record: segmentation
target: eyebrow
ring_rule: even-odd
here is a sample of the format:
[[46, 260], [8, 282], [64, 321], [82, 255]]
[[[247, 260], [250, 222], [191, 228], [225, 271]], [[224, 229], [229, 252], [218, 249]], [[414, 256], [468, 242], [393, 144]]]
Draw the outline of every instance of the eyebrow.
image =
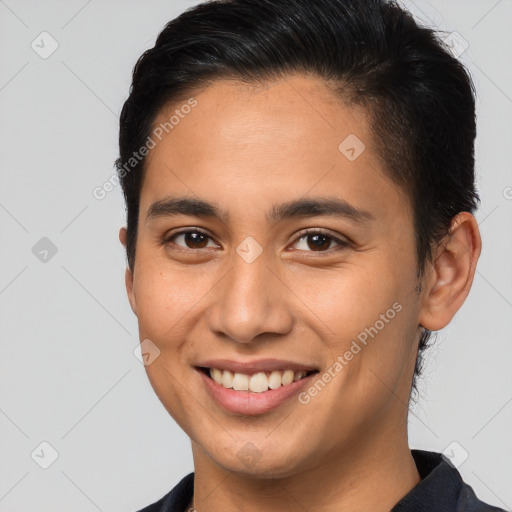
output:
[[[376, 219], [370, 212], [355, 206], [339, 198], [320, 197], [322, 198], [312, 198], [300, 199], [278, 204], [274, 204], [265, 217], [270, 224], [276, 224], [286, 219], [324, 216], [347, 219], [359, 223], [366, 223]], [[147, 211], [146, 222], [161, 217], [181, 215], [189, 215], [199, 217], [205, 217], [219, 220], [227, 224], [230, 218], [229, 214], [220, 208], [217, 204], [190, 197], [171, 197], [154, 202]]]

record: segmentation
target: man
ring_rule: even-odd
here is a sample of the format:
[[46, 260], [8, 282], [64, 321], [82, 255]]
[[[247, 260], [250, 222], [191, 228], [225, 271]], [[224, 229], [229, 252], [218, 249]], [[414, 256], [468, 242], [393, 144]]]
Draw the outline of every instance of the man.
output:
[[142, 344], [160, 355], [146, 366], [148, 377], [162, 404], [191, 439], [195, 471], [144, 512], [196, 510], [200, 512], [263, 511], [478, 511], [499, 509], [481, 503], [448, 460], [436, 453], [409, 449], [407, 435], [408, 406], [430, 333], [446, 326], [462, 305], [471, 287], [482, 244], [474, 214], [479, 199], [474, 184], [475, 107], [471, 80], [463, 66], [444, 49], [431, 30], [418, 27], [410, 15], [395, 4], [381, 0], [234, 0], [208, 2], [190, 9], [166, 26], [155, 43], [136, 63], [130, 95], [121, 113], [119, 173], [127, 205], [127, 226], [119, 232], [128, 254], [126, 284], [131, 307], [137, 316]]

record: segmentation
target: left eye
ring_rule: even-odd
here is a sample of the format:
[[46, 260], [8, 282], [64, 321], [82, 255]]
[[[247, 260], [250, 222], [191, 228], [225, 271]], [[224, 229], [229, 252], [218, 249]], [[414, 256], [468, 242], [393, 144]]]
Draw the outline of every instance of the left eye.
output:
[[[332, 236], [327, 233], [319, 231], [310, 231], [305, 233], [304, 233], [297, 239], [299, 244], [304, 241], [303, 247], [305, 246], [312, 250], [306, 252], [324, 252], [331, 248], [331, 243], [334, 242], [338, 245], [344, 247], [348, 246], [348, 242], [344, 241]], [[304, 248], [299, 250], [305, 250]]]

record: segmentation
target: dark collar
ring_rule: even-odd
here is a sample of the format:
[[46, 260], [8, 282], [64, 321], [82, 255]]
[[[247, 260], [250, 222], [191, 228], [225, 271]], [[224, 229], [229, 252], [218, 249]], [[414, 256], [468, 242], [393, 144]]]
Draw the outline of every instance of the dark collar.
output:
[[448, 458], [440, 453], [413, 449], [411, 452], [422, 480], [394, 506], [391, 512], [506, 512], [502, 509], [493, 507], [479, 500], [471, 487], [463, 481], [461, 475]]
[[[440, 453], [412, 449], [411, 453], [415, 461], [421, 480], [417, 485], [394, 506], [391, 512], [428, 511], [456, 511], [458, 499], [463, 481], [457, 469]], [[438, 504], [442, 504], [441, 509]]]

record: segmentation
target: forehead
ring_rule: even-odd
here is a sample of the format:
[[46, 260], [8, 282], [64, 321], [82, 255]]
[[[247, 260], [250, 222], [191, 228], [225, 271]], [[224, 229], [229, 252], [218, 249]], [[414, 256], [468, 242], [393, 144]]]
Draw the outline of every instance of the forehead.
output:
[[[409, 202], [385, 173], [379, 155], [375, 150], [367, 115], [362, 108], [347, 106], [318, 79], [298, 75], [260, 85], [250, 85], [232, 80], [220, 80], [201, 90], [194, 91], [190, 97], [161, 109], [153, 128], [168, 126], [147, 157], [141, 207], [150, 208], [150, 201], [160, 200], [171, 193], [191, 194], [218, 203], [220, 199], [243, 212], [254, 211], [258, 204], [276, 204], [281, 200], [313, 195], [336, 195], [350, 200], [354, 206], [366, 209], [371, 205], [381, 215], [398, 201]], [[184, 107], [188, 104], [194, 104], [194, 108]]]
[[[221, 151], [227, 148], [229, 153], [241, 150], [251, 156], [259, 150], [272, 151], [270, 156], [284, 153], [289, 161], [297, 160], [302, 153], [314, 154], [316, 148], [320, 151], [328, 149], [327, 158], [337, 156], [339, 143], [350, 134], [356, 135], [368, 145], [372, 144], [365, 109], [356, 106], [348, 107], [320, 79], [299, 75], [292, 76], [261, 84], [248, 84], [233, 80], [219, 80], [204, 89], [190, 93], [198, 104], [170, 130], [176, 139], [175, 150], [177, 155], [183, 150], [188, 151], [193, 143], [195, 149], [213, 156], [221, 156]], [[155, 128], [162, 125], [187, 106], [188, 97], [163, 108], [154, 123]], [[190, 145], [177, 144], [186, 137]], [[260, 151], [261, 160], [266, 156]]]

